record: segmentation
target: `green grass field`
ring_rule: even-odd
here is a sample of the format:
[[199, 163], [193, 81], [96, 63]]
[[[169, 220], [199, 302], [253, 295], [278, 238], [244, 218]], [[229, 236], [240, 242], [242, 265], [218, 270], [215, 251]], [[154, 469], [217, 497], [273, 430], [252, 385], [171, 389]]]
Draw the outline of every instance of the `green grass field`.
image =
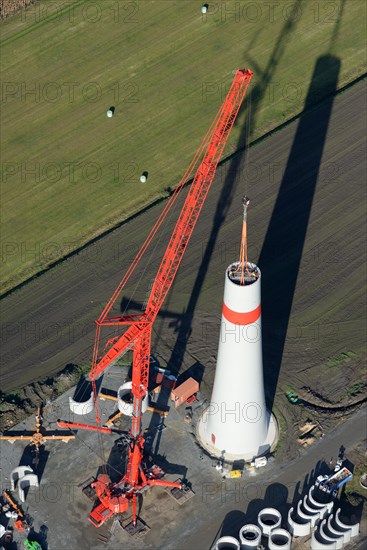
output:
[[[209, 15], [201, 16], [199, 0], [170, 1], [88, 0], [43, 0], [1, 23], [2, 123], [2, 198], [1, 202], [2, 274], [4, 292], [166, 193], [166, 189], [176, 185], [212, 121], [232, 80], [232, 71], [239, 67], [252, 68], [256, 74], [253, 80], [251, 139], [258, 137], [302, 110], [315, 63], [320, 56], [329, 54], [342, 60], [338, 88], [364, 73], [365, 56], [364, 38], [366, 7], [364, 0], [321, 1], [295, 0], [294, 4], [281, 0], [271, 7], [266, 1], [209, 1]], [[227, 155], [244, 145], [244, 123], [247, 115], [243, 110], [232, 133], [226, 151]], [[319, 82], [319, 99], [326, 90], [328, 74], [325, 70], [325, 79]], [[109, 120], [105, 113], [110, 106], [116, 106], [115, 116]], [[149, 172], [147, 184], [141, 184], [138, 179], [143, 171]]]

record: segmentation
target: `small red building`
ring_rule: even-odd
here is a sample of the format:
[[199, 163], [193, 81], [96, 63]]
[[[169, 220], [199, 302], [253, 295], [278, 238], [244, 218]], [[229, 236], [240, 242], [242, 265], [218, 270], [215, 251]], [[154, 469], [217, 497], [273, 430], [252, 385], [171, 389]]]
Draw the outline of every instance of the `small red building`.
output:
[[179, 386], [173, 389], [171, 393], [171, 400], [174, 401], [175, 407], [176, 408], [184, 402], [190, 397], [199, 391], [199, 383], [191, 377], [188, 379]]

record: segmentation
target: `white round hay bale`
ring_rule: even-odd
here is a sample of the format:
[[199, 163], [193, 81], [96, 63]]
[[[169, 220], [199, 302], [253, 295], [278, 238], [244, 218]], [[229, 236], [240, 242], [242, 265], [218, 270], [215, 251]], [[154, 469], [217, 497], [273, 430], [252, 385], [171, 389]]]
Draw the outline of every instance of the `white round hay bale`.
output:
[[208, 10], [208, 6], [207, 5], [203, 5], [201, 9], [201, 13], [204, 14], [206, 14]]
[[107, 112], [107, 116], [108, 118], [112, 118], [113, 116], [113, 112], [110, 108]]
[[147, 179], [147, 176], [144, 174], [143, 173], [140, 177], [140, 182], [142, 183], [146, 183]]

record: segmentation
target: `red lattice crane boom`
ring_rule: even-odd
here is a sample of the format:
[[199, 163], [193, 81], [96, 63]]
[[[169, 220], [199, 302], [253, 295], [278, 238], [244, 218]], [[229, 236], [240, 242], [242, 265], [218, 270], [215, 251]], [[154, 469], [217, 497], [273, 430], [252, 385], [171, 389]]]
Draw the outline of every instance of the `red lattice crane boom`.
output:
[[[251, 70], [237, 70], [232, 85], [214, 122], [209, 133], [204, 140], [204, 144], [209, 141], [207, 149], [195, 176], [157, 273], [145, 311], [142, 315], [133, 315], [117, 318], [106, 318], [121, 291], [122, 286], [118, 286], [118, 294], [114, 294], [111, 300], [97, 321], [97, 326], [110, 325], [125, 325], [130, 324], [131, 326], [114, 344], [108, 352], [98, 361], [96, 347], [90, 377], [95, 380], [123, 353], [132, 348], [142, 333], [150, 330], [153, 323], [170, 288], [199, 215], [209, 189], [214, 177], [217, 166], [238, 112], [253, 74]], [[146, 249], [144, 244], [138, 255], [140, 260], [140, 253]], [[152, 233], [157, 233], [154, 227], [147, 241]], [[127, 279], [122, 281], [125, 286]], [[200, 151], [204, 148], [202, 143]]]
[[[132, 425], [129, 436], [129, 452], [126, 473], [119, 483], [113, 485], [107, 475], [100, 476], [94, 485], [101, 504], [90, 513], [89, 520], [98, 527], [113, 514], [126, 511], [131, 500], [133, 511], [133, 521], [136, 522], [136, 494], [149, 485], [180, 487], [180, 484], [161, 480], [145, 470], [142, 464], [144, 439], [141, 433], [141, 417], [142, 401], [148, 388], [150, 349], [152, 326], [169, 291], [182, 259], [212, 182], [223, 151], [253, 74], [251, 70], [237, 70], [229, 91], [218, 113], [200, 147], [179, 185], [175, 190], [133, 262], [97, 321], [92, 367], [89, 375], [92, 381], [96, 399], [95, 380], [126, 351], [133, 349], [132, 387], [133, 403]], [[123, 288], [138, 264], [184, 185], [190, 178], [201, 157], [202, 159], [193, 179], [187, 196], [156, 275], [145, 310], [142, 314], [127, 315], [119, 317], [107, 317]], [[116, 339], [107, 352], [99, 359], [100, 334], [102, 326], [128, 326], [124, 333]], [[99, 423], [98, 407], [96, 402], [96, 416]], [[68, 427], [74, 427], [71, 422]]]

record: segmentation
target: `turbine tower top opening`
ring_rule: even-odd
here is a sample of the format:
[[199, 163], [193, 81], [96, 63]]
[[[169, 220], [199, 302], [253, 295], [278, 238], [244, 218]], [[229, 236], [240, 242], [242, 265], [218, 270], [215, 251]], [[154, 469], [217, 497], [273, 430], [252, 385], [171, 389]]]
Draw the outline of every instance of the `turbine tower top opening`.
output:
[[246, 262], [246, 270], [242, 270], [241, 262], [233, 262], [227, 269], [227, 274], [229, 279], [234, 283], [242, 286], [246, 285], [250, 285], [254, 283], [259, 279], [261, 274], [259, 269], [256, 264], [250, 262]]

